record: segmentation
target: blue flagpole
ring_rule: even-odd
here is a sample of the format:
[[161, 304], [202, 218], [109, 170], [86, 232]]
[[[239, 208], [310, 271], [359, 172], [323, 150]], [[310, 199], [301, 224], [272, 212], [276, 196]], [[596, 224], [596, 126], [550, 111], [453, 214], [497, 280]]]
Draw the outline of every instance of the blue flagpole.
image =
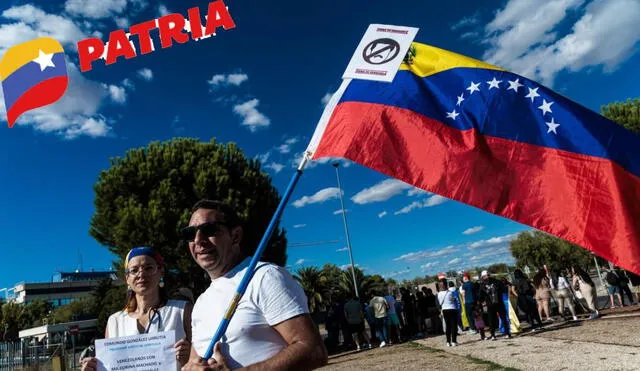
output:
[[261, 241], [252, 258], [244, 276], [240, 283], [232, 300], [209, 345], [203, 359], [208, 361], [213, 355], [213, 350], [215, 345], [224, 335], [233, 316], [240, 300], [244, 294], [253, 275], [256, 267], [279, 220], [298, 181], [302, 174], [302, 171], [308, 160], [308, 153], [305, 154], [298, 168], [292, 178], [283, 196]]

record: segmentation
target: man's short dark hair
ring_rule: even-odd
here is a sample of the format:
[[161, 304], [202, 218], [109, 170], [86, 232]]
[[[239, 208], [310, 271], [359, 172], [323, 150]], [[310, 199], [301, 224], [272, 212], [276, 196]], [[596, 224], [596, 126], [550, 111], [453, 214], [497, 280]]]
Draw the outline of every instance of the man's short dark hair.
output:
[[221, 216], [221, 221], [227, 224], [227, 226], [231, 228], [240, 225], [241, 223], [240, 219], [234, 209], [226, 203], [217, 200], [201, 199], [192, 207], [191, 211], [192, 213], [200, 209], [212, 210], [216, 210], [217, 216]]

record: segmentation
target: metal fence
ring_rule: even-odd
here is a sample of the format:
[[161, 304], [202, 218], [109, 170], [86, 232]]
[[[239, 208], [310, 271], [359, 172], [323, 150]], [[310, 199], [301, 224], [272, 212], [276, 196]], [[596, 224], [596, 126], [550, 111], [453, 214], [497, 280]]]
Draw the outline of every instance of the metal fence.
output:
[[27, 345], [21, 342], [8, 342], [4, 343], [0, 343], [0, 371], [37, 370], [71, 370], [78, 369], [77, 359], [78, 353], [74, 360], [73, 353], [65, 349], [64, 344], [36, 345]]

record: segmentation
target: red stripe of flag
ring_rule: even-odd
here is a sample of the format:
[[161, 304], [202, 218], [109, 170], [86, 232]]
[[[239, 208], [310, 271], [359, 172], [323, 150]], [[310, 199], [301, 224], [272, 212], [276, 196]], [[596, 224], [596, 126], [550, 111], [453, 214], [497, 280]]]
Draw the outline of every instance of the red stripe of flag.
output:
[[636, 203], [640, 188], [640, 179], [609, 160], [479, 134], [475, 129], [459, 130], [409, 110], [377, 104], [357, 102], [343, 102], [336, 107], [313, 158], [328, 157], [344, 157], [370, 168], [418, 187], [536, 228], [584, 247], [626, 269], [640, 274], [640, 204]]
[[15, 122], [20, 115], [27, 111], [50, 104], [58, 100], [64, 93], [68, 85], [68, 76], [59, 76], [42, 81], [28, 90], [21, 96], [15, 102], [7, 112], [7, 116], [9, 128], [13, 127]]

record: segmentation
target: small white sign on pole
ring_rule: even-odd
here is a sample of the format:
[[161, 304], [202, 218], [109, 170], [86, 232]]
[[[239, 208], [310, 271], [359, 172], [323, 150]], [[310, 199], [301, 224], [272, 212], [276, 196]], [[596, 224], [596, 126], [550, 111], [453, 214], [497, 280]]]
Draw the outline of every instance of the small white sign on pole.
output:
[[360, 42], [347, 67], [342, 77], [344, 79], [359, 79], [391, 82], [395, 76], [415, 37], [419, 29], [411, 27], [376, 24], [371, 24], [368, 28]]

